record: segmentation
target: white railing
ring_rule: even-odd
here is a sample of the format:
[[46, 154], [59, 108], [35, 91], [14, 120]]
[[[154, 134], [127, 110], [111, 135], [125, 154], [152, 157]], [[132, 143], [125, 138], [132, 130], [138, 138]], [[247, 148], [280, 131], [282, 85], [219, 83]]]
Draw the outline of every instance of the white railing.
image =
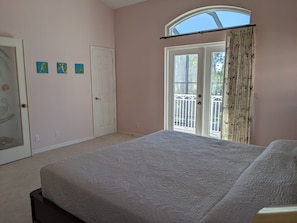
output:
[[211, 96], [211, 101], [210, 120], [210, 135], [216, 137], [216, 138], [220, 138], [221, 124], [222, 105], [222, 96]]
[[196, 95], [184, 94], [175, 94], [174, 97], [174, 125], [180, 127], [192, 128], [195, 129], [196, 127]]
[[[174, 129], [177, 129], [181, 131], [190, 132], [194, 133], [196, 128], [196, 95], [186, 94], [174, 94]], [[222, 100], [222, 96], [211, 96], [210, 117], [210, 124], [209, 122], [210, 130], [210, 136], [213, 136], [219, 139], [221, 124]]]

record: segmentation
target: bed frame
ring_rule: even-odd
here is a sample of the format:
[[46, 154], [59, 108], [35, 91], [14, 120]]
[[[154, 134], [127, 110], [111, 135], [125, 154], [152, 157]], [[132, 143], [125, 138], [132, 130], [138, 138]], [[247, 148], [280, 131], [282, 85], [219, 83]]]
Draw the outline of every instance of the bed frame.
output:
[[42, 191], [40, 187], [39, 189], [35, 190], [30, 193], [31, 206], [33, 223], [51, 223], [55, 222], [72, 223], [84, 223], [84, 222], [71, 214], [62, 209], [53, 203], [42, 196]]

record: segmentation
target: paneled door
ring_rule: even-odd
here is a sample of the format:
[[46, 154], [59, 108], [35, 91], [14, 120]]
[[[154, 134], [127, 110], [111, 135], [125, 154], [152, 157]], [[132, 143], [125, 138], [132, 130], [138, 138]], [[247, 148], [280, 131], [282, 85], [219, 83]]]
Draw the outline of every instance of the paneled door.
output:
[[93, 104], [93, 112], [94, 132], [94, 136], [97, 137], [108, 134], [115, 133], [116, 131], [116, 100], [115, 79], [114, 56], [114, 51], [113, 49], [91, 46], [91, 62], [92, 82]]
[[10, 38], [0, 37], [0, 165], [31, 156], [31, 148], [29, 128], [28, 111], [26, 91], [26, 86], [23, 55], [23, 45], [22, 40]]

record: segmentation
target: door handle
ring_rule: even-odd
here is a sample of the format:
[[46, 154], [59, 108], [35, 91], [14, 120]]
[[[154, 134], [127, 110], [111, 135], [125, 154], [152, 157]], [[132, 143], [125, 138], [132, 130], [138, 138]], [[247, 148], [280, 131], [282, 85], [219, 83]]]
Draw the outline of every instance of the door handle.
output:
[[23, 108], [27, 108], [27, 104], [22, 104], [21, 107]]
[[200, 101], [196, 104], [201, 105], [201, 102]]
[[103, 99], [96, 97], [95, 96], [95, 100], [100, 100], [101, 101]]

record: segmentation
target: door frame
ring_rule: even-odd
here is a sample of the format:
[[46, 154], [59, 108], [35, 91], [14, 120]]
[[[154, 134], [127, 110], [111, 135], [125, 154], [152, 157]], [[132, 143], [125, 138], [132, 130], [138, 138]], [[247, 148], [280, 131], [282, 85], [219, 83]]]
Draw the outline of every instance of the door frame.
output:
[[1, 46], [15, 47], [16, 51], [16, 62], [17, 60], [16, 66], [18, 82], [19, 98], [21, 118], [22, 130], [23, 144], [18, 146], [6, 149], [0, 151], [0, 165], [18, 160], [32, 156], [31, 140], [30, 135], [29, 115], [27, 97], [26, 77], [25, 74], [24, 56], [23, 47], [23, 41], [20, 39], [10, 38], [4, 37], [0, 37]]
[[[114, 123], [113, 132], [116, 132], [117, 130], [117, 115], [116, 110], [117, 112], [116, 101], [116, 86], [115, 67], [115, 50], [112, 48], [108, 48], [95, 46], [91, 45], [90, 48], [91, 67], [91, 71], [92, 87], [92, 100], [93, 126], [93, 133], [94, 137], [97, 137], [105, 135], [106, 134], [99, 134], [97, 130], [96, 129], [95, 115], [96, 111], [95, 106], [95, 98], [99, 96], [97, 94], [96, 96], [95, 87], [95, 83], [93, 69], [93, 62], [92, 62], [94, 58], [92, 56], [92, 52], [94, 49], [103, 51], [107, 51], [111, 53], [112, 57], [112, 74], [111, 74], [114, 81], [113, 83], [114, 99], [114, 105], [113, 103], [114, 109], [114, 115], [113, 120], [114, 118]], [[111, 133], [112, 132], [108, 132], [107, 134]]]
[[[198, 84], [197, 89], [201, 89], [197, 91], [197, 97], [198, 99], [198, 94], [202, 94], [201, 102], [203, 106], [199, 106], [200, 109], [197, 108], [196, 118], [200, 118], [195, 123], [201, 123], [201, 127], [196, 127], [195, 134], [202, 135], [208, 135], [209, 131], [208, 125], [209, 127], [210, 93], [210, 76], [204, 75], [210, 72], [210, 66], [211, 58], [206, 57], [211, 50], [208, 49], [213, 48], [221, 47], [226, 42], [222, 41], [216, 42], [185, 45], [165, 47], [164, 50], [164, 113], [164, 129], [173, 130], [173, 100], [172, 95], [174, 95], [172, 82], [174, 84], [173, 75], [169, 75], [173, 73], [173, 67], [169, 65], [172, 60], [172, 56], [177, 55], [173, 52], [184, 52], [195, 52], [195, 50], [200, 49], [200, 54], [203, 54], [204, 59], [203, 63], [203, 67], [198, 68], [198, 71], [203, 73], [199, 83], [197, 79]], [[201, 64], [198, 59], [199, 66]], [[203, 92], [200, 90], [203, 89]]]

